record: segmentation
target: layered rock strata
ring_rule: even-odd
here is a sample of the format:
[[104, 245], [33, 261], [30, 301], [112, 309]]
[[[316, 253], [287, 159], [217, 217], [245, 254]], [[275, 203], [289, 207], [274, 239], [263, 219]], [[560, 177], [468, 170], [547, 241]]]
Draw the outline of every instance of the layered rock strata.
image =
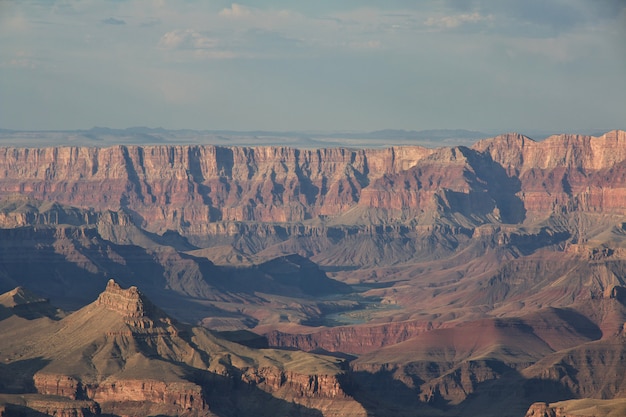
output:
[[[626, 168], [626, 131], [613, 131], [599, 137], [565, 135], [553, 136], [540, 143], [514, 133], [478, 142], [472, 149], [463, 147], [434, 149], [415, 147], [398, 147], [379, 150], [320, 149], [307, 150], [279, 147], [159, 146], [118, 146], [107, 148], [62, 147], [37, 149], [0, 148], [0, 197], [18, 194], [79, 207], [128, 212], [139, 225], [154, 231], [178, 230], [189, 236], [214, 235], [223, 236], [239, 232], [239, 222], [299, 223], [335, 217], [340, 224], [365, 224], [416, 220], [420, 223], [432, 223], [437, 216], [458, 213], [476, 223], [494, 222], [515, 223], [534, 216], [571, 211], [623, 213], [626, 206], [626, 176], [619, 174]], [[27, 219], [5, 218], [0, 218], [7, 226], [23, 224]], [[87, 223], [97, 220], [86, 217]]]
[[[364, 415], [363, 409], [345, 392], [340, 381], [343, 372], [340, 359], [297, 352], [286, 352], [267, 349], [259, 351], [218, 338], [206, 329], [181, 324], [170, 318], [135, 287], [123, 288], [111, 279], [96, 301], [57, 322], [46, 322], [39, 334], [30, 333], [26, 324], [23, 336], [26, 349], [0, 341], [0, 352], [18, 349], [24, 363], [7, 361], [6, 369], [32, 373], [32, 380], [25, 375], [23, 386], [10, 388], [17, 391], [35, 391], [43, 400], [64, 398], [74, 416], [88, 415], [79, 410], [87, 403], [99, 408], [96, 412], [113, 415], [170, 415], [203, 416], [221, 415], [233, 404], [240, 403], [233, 415], [244, 415], [269, 410], [306, 415]], [[15, 290], [2, 297], [8, 303], [13, 302], [16, 295], [25, 294], [24, 290]], [[8, 358], [16, 356], [8, 352]]]
[[319, 350], [331, 352], [341, 352], [353, 354], [361, 354], [373, 351], [382, 347], [399, 343], [432, 329], [434, 325], [430, 322], [409, 321], [407, 322], [397, 322], [365, 326], [343, 326], [324, 329], [320, 331], [304, 333], [288, 333], [277, 331], [273, 331], [266, 334], [269, 345], [274, 347], [291, 348], [307, 351], [314, 351]]

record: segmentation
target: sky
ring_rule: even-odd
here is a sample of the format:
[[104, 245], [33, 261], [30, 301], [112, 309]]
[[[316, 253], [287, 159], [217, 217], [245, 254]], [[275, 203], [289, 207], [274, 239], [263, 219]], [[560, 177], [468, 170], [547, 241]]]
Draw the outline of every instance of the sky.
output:
[[100, 126], [119, 128], [138, 126], [205, 130], [340, 131], [463, 129], [493, 132], [527, 131], [580, 132], [626, 129], [626, 0], [305, 0], [231, 1], [191, 0], [0, 0], [0, 128], [24, 130], [73, 130]]

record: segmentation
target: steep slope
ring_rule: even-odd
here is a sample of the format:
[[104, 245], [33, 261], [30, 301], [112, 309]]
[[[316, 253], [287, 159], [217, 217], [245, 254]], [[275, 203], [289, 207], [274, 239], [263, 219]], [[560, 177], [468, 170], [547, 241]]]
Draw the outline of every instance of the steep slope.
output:
[[[475, 385], [486, 380], [498, 378], [497, 369], [522, 369], [557, 351], [574, 347], [600, 338], [601, 332], [594, 324], [581, 315], [573, 311], [550, 309], [514, 319], [485, 319], [460, 323], [456, 326], [432, 329], [406, 341], [365, 354], [351, 363], [352, 370], [375, 374], [385, 370], [393, 370], [401, 377], [421, 380], [423, 384], [417, 392], [428, 393], [426, 400], [430, 401], [435, 397], [457, 405], [476, 389]], [[481, 376], [486, 367], [494, 369]], [[458, 380], [459, 373], [469, 373]], [[474, 365], [466, 369], [468, 363]]]
[[302, 150], [278, 147], [232, 148], [209, 146], [117, 146], [109, 148], [73, 148], [69, 147], [34, 149], [4, 148], [0, 151], [1, 194], [19, 193], [46, 200], [57, 201], [74, 206], [116, 210], [120, 207], [128, 208], [153, 231], [186, 228], [189, 232], [199, 234], [209, 231], [205, 223], [218, 220], [235, 221], [301, 221], [321, 215], [334, 215], [354, 205], [360, 190], [373, 177], [407, 168], [432, 151], [420, 147], [364, 151], [341, 149]]
[[361, 207], [384, 209], [390, 219], [432, 224], [438, 217], [451, 218], [467, 225], [495, 222], [517, 223], [523, 220], [524, 212], [521, 203], [514, 193], [520, 188], [514, 179], [508, 180], [502, 167], [480, 153], [464, 147], [456, 148], [441, 148], [417, 162], [415, 166], [399, 173], [387, 174], [374, 182], [362, 192], [359, 203]]
[[[174, 232], [156, 235], [137, 228], [124, 213], [102, 212], [74, 208], [21, 197], [13, 197], [1, 202], [0, 214], [13, 221], [0, 231], [0, 291], [7, 291], [19, 285], [38, 289], [40, 293], [69, 310], [77, 309], [98, 295], [100, 289], [110, 277], [116, 276], [125, 285], [137, 285], [169, 311], [188, 321], [196, 322], [210, 316], [212, 325], [219, 323], [221, 328], [246, 328], [261, 320], [277, 321], [281, 315], [297, 321], [307, 320], [320, 315], [320, 306], [326, 302], [321, 299], [329, 294], [341, 294], [352, 291], [350, 287], [331, 279], [312, 262], [298, 255], [282, 256], [266, 262], [235, 268], [215, 265], [190, 246], [183, 237]], [[265, 306], [267, 311], [276, 311], [270, 315], [254, 312], [250, 305]], [[249, 312], [240, 314], [245, 308]]]
[[[20, 387], [14, 386], [13, 391], [29, 392], [95, 402], [103, 413], [116, 414], [218, 415], [235, 404], [229, 415], [272, 415], [276, 412], [298, 413], [308, 415], [362, 415], [362, 409], [341, 390], [338, 379], [341, 372], [340, 360], [298, 352], [284, 352], [272, 350], [255, 350], [218, 338], [203, 328], [194, 328], [174, 322], [134, 287], [123, 289], [111, 280], [95, 302], [37, 332], [27, 328], [22, 333], [23, 343], [17, 346], [4, 339], [0, 343], [5, 374], [31, 375], [32, 381]], [[1, 320], [0, 328], [6, 324]]]
[[[371, 150], [333, 149], [301, 150], [284, 147], [157, 146], [118, 146], [106, 148], [0, 148], [0, 216], [0, 290], [33, 285], [45, 296], [76, 309], [95, 297], [110, 277], [118, 277], [125, 286], [138, 285], [170, 314], [215, 329], [251, 329], [266, 337], [270, 346], [334, 354], [352, 360], [349, 371], [325, 380], [330, 391], [353, 397], [372, 415], [523, 415], [533, 401], [547, 402], [535, 411], [551, 413], [553, 402], [578, 398], [619, 400], [625, 385], [619, 378], [623, 345], [626, 256], [626, 131], [613, 131], [599, 137], [560, 135], [538, 142], [518, 134], [501, 135], [467, 147], [438, 148], [402, 147]], [[1, 299], [0, 317], [23, 346], [12, 341], [7, 375], [21, 368], [27, 377], [1, 380], [8, 391], [27, 386], [33, 392], [32, 374], [43, 380], [41, 387], [63, 387], [75, 397], [106, 404], [116, 391], [140, 395], [172, 414], [186, 412], [189, 396], [210, 408], [192, 406], [190, 413], [221, 412], [236, 405], [241, 413], [255, 409], [252, 403], [226, 393], [244, 385], [250, 398], [271, 400], [275, 411], [341, 413], [324, 408], [351, 402], [307, 395], [308, 386], [323, 384], [310, 373], [295, 371], [313, 356], [273, 351], [266, 359], [206, 332], [170, 322], [149, 307], [137, 317], [109, 299], [65, 318], [36, 297], [18, 291]], [[161, 404], [135, 385], [135, 371], [148, 363], [155, 372], [141, 375], [151, 382]], [[52, 350], [46, 354], [22, 329], [36, 325]], [[96, 315], [112, 331], [107, 337], [95, 335]], [[289, 409], [294, 392], [303, 393], [298, 401], [305, 409]], [[129, 296], [128, 306], [144, 305], [143, 296]], [[160, 374], [170, 375], [171, 380], [157, 380]], [[128, 407], [112, 401], [107, 407]], [[217, 388], [206, 391], [206, 380]]]
[[510, 176], [519, 178], [521, 186], [519, 195], [527, 211], [538, 217], [550, 213], [579, 211], [623, 214], [626, 200], [626, 187], [624, 182], [626, 131], [613, 131], [599, 137], [572, 135], [563, 135], [553, 136], [541, 142], [536, 142], [520, 135], [505, 135], [478, 142], [473, 149], [490, 154], [492, 159], [503, 167]]
[[[524, 222], [527, 227], [556, 215], [579, 213], [623, 214], [623, 145], [626, 132], [616, 130], [599, 137], [563, 135], [536, 142], [515, 133], [481, 141], [471, 149], [463, 147], [432, 149], [416, 147], [397, 147], [380, 150], [319, 149], [303, 150], [282, 147], [234, 148], [210, 146], [119, 146], [107, 148], [64, 147], [36, 149], [0, 148], [0, 196], [20, 195], [103, 212], [122, 213], [139, 227], [163, 237], [167, 231], [177, 231], [199, 248], [232, 246], [242, 258], [259, 255], [264, 259], [292, 253], [316, 257], [317, 263], [360, 267], [407, 262], [416, 251], [423, 258], [448, 256], [480, 225]], [[139, 235], [108, 226], [106, 236], [118, 243], [138, 243]], [[586, 238], [584, 224], [571, 217], [567, 222], [574, 242]], [[70, 219], [72, 214], [44, 210], [38, 218], [59, 216]], [[3, 220], [6, 227], [13, 227], [23, 221], [14, 217]], [[388, 236], [386, 241], [379, 240], [382, 234]], [[340, 245], [347, 238], [350, 245]]]

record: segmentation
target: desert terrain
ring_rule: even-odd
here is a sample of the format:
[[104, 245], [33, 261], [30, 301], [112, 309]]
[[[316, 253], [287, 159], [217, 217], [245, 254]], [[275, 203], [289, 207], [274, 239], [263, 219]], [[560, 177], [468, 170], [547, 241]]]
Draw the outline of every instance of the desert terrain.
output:
[[[626, 403], [626, 132], [617, 130], [595, 136], [559, 134], [538, 141], [514, 132], [476, 141], [470, 134], [463, 145], [365, 147], [361, 141], [343, 146], [319, 137], [308, 146], [224, 144], [180, 143], [156, 144], [130, 130], [128, 144], [90, 145], [85, 135], [78, 144], [41, 146], [0, 146], [0, 405], [3, 415], [112, 416], [175, 415], [202, 416], [296, 415], [309, 416], [419, 416], [604, 417], [625, 415]], [[188, 132], [169, 133], [170, 141], [183, 141]]]

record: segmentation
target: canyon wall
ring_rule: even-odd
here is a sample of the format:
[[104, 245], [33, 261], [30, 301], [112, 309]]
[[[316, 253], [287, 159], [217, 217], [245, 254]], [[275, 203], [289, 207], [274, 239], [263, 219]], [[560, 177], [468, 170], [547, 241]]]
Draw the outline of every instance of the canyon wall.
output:
[[598, 137], [575, 135], [558, 135], [550, 137], [541, 142], [535, 142], [528, 138], [517, 134], [502, 135], [495, 138], [478, 142], [474, 147], [477, 151], [488, 154], [493, 160], [504, 168], [509, 176], [518, 178], [520, 183], [519, 195], [527, 211], [534, 212], [562, 212], [581, 211], [595, 213], [615, 213], [624, 214], [626, 198], [626, 131], [612, 131]]
[[187, 235], [229, 234], [232, 222], [294, 223], [335, 218], [339, 224], [378, 223], [392, 221], [430, 223], [441, 216], [459, 214], [479, 223], [492, 222], [516, 223], [524, 220], [528, 214], [542, 214], [574, 210], [623, 213], [626, 206], [626, 171], [626, 131], [613, 131], [599, 137], [560, 135], [538, 142], [518, 134], [510, 134], [480, 141], [471, 149], [465, 147], [430, 149], [419, 147], [394, 147], [386, 149], [353, 150], [340, 148], [305, 150], [283, 147], [157, 146], [119, 146], [104, 148], [64, 147], [34, 149], [24, 148], [0, 148], [0, 197], [18, 194], [83, 208], [117, 211], [121, 209], [130, 214], [138, 224], [152, 231], [178, 230]]
[[0, 195], [20, 194], [80, 207], [93, 207], [97, 209], [128, 209], [153, 229], [190, 227], [192, 223], [205, 223], [219, 220], [230, 221], [299, 221], [322, 215], [335, 215], [354, 205], [362, 188], [373, 178], [410, 167], [431, 151], [424, 148], [390, 148], [385, 150], [357, 151], [341, 149], [300, 150], [280, 147], [232, 148], [209, 146], [119, 146], [108, 148], [79, 148], [67, 147], [36, 149], [0, 148]]
[[361, 354], [373, 351], [387, 345], [396, 344], [416, 336], [433, 328], [432, 323], [419, 321], [405, 321], [366, 326], [345, 326], [326, 328], [320, 331], [300, 334], [296, 333], [286, 333], [278, 331], [273, 331], [265, 335], [270, 346], [285, 348], [293, 348], [305, 351], [321, 350], [331, 352], [341, 352], [353, 354]]
[[119, 380], [100, 383], [96, 385], [83, 385], [78, 379], [64, 375], [39, 373], [34, 376], [34, 385], [39, 394], [69, 398], [73, 400], [94, 401], [102, 407], [103, 412], [112, 412], [111, 407], [128, 402], [147, 403], [165, 407], [176, 413], [193, 412], [199, 415], [204, 414], [208, 409], [203, 394], [201, 386], [192, 383], [170, 382], [143, 379], [129, 380]]

